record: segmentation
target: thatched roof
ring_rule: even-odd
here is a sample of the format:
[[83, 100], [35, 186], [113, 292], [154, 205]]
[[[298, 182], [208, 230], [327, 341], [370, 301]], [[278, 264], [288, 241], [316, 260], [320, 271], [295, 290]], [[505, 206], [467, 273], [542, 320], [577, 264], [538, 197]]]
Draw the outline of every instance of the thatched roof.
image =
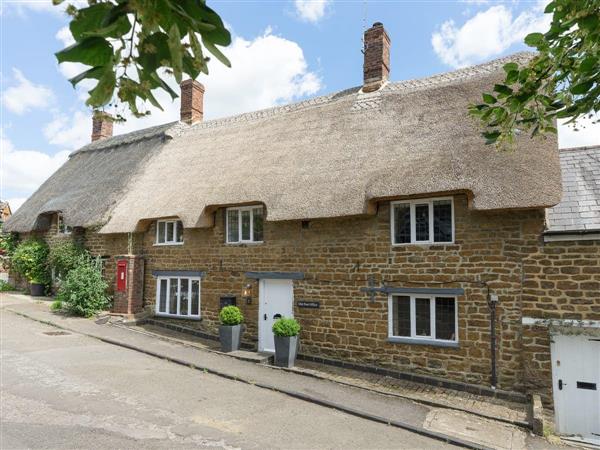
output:
[[[372, 213], [378, 200], [407, 196], [457, 192], [468, 193], [472, 208], [482, 210], [544, 207], [556, 204], [561, 196], [560, 171], [556, 138], [530, 140], [526, 135], [519, 138], [515, 152], [499, 152], [483, 143], [478, 124], [467, 114], [467, 105], [480, 100], [482, 93], [504, 77], [502, 67], [508, 60], [526, 62], [531, 54], [519, 54], [485, 64], [423, 79], [389, 83], [374, 93], [363, 94], [359, 87], [293, 104], [187, 126], [165, 126], [159, 133], [143, 131], [90, 144], [77, 153], [24, 204], [9, 224], [15, 232], [31, 228], [40, 214], [52, 210], [62, 210], [68, 225], [80, 226], [103, 223], [102, 233], [120, 233], [143, 229], [150, 220], [161, 217], [179, 216], [187, 227], [211, 226], [214, 210], [220, 206], [258, 202], [266, 204], [267, 220], [274, 221], [349, 216]], [[166, 133], [172, 137], [161, 145], [162, 139]]]
[[266, 204], [267, 220], [276, 221], [360, 215], [373, 212], [375, 202], [381, 199], [449, 192], [469, 193], [472, 208], [481, 210], [544, 207], [560, 202], [561, 186], [556, 137], [532, 140], [527, 136], [520, 137], [514, 152], [501, 152], [483, 143], [478, 125], [468, 116], [467, 105], [480, 100], [482, 93], [503, 77], [502, 66], [509, 60], [528, 61], [530, 54], [519, 54], [490, 63], [418, 80], [390, 83], [373, 94], [362, 94], [357, 88], [295, 104], [194, 125], [172, 140], [153, 158], [113, 212], [111, 219], [100, 231], [110, 233], [144, 229], [146, 222], [156, 217], [179, 216], [186, 227], [211, 226], [214, 209], [218, 206], [259, 202]]
[[600, 145], [594, 146], [560, 149], [560, 160], [562, 169], [563, 189], [563, 196], [561, 202], [547, 211], [547, 228], [549, 232], [584, 231], [600, 231]]
[[49, 224], [50, 215], [61, 211], [66, 225], [90, 228], [103, 225], [107, 222], [115, 205], [139, 170], [163, 145], [166, 131], [174, 126], [173, 123], [94, 142], [87, 145], [71, 154], [67, 162], [44, 183], [7, 221], [4, 226], [4, 231], [23, 232], [46, 229]]

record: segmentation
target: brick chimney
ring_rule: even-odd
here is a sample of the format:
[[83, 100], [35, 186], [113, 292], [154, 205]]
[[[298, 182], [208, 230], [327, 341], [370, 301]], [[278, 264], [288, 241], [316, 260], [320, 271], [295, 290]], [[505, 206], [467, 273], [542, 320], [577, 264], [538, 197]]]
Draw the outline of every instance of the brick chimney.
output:
[[365, 31], [364, 36], [364, 53], [363, 76], [363, 92], [372, 92], [380, 88], [383, 83], [389, 78], [390, 66], [390, 47], [391, 41], [381, 22], [375, 22], [372, 27]]
[[113, 121], [110, 115], [102, 112], [94, 112], [93, 116], [92, 133], [91, 138], [92, 142], [110, 137], [112, 137], [113, 133]]
[[180, 86], [181, 94], [181, 99], [180, 120], [190, 125], [202, 121], [203, 117], [203, 100], [205, 89], [201, 83], [195, 80], [188, 79], [181, 82]]

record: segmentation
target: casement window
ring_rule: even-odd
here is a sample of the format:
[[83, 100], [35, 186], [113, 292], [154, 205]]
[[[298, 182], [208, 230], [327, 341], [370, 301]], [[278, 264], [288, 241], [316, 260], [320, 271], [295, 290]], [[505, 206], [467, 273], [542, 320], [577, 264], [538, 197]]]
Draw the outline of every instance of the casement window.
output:
[[183, 225], [181, 221], [175, 220], [161, 220], [157, 221], [156, 232], [156, 245], [179, 245], [183, 244]]
[[454, 343], [458, 342], [457, 298], [452, 296], [425, 295], [417, 294], [396, 295], [389, 295], [388, 306], [388, 333], [390, 338], [402, 338], [403, 341], [410, 342], [410, 340]]
[[454, 218], [452, 198], [436, 198], [434, 199], [424, 199], [394, 202], [391, 205], [391, 226], [392, 244], [396, 245], [409, 244], [421, 244], [452, 243], [454, 239]]
[[61, 213], [57, 214], [57, 230], [58, 234], [68, 235], [72, 234], [73, 228], [70, 226], [65, 225], [63, 217]]
[[226, 211], [226, 243], [255, 243], [263, 241], [263, 206], [251, 206], [247, 207], [228, 208]]
[[196, 319], [200, 318], [200, 278], [190, 277], [157, 277], [156, 302], [156, 314], [163, 316], [170, 316]]

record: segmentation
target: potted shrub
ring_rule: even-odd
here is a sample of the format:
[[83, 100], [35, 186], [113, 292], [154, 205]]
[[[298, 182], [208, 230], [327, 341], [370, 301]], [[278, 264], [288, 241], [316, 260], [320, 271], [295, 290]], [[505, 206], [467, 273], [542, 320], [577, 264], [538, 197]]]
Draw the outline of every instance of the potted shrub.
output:
[[238, 350], [241, 343], [243, 315], [239, 308], [233, 305], [222, 308], [219, 314], [220, 323], [219, 332], [221, 347], [221, 351], [226, 352], [230, 352]]
[[37, 239], [30, 239], [19, 244], [13, 254], [11, 262], [11, 267], [18, 273], [24, 277], [30, 282], [31, 296], [44, 296], [46, 288], [50, 281], [47, 263], [49, 249], [46, 243]]
[[293, 367], [296, 359], [299, 340], [298, 335], [300, 331], [301, 327], [295, 319], [282, 317], [275, 322], [272, 328], [274, 334], [275, 352], [275, 365], [281, 367]]

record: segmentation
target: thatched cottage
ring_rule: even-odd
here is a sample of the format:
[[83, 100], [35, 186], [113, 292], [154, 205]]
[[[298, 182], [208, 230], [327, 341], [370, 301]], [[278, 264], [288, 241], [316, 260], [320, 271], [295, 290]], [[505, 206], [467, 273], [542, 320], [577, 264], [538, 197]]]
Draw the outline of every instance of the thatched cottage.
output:
[[[507, 61], [527, 62], [531, 55], [523, 54], [423, 79], [389, 82], [389, 37], [380, 23], [365, 32], [364, 85], [298, 103], [221, 119], [202, 121], [204, 87], [191, 79], [182, 84], [181, 121], [112, 138], [111, 122], [96, 116], [91, 144], [80, 149], [6, 222], [6, 229], [24, 236], [35, 232], [50, 240], [77, 239], [106, 260], [106, 273], [114, 289], [114, 312], [149, 315], [155, 323], [215, 335], [219, 307], [235, 302], [248, 321], [244, 340], [259, 351], [273, 351], [272, 322], [277, 315], [295, 316], [301, 324], [301, 355], [324, 363], [341, 364], [479, 392], [515, 397], [537, 391], [565, 417], [579, 414], [563, 394], [589, 405], [586, 414], [598, 413], [598, 392], [588, 387], [600, 385], [600, 363], [583, 376], [580, 368], [600, 353], [598, 338], [589, 337], [600, 329], [600, 234], [599, 147], [559, 151], [554, 136], [534, 140], [521, 135], [513, 152], [500, 152], [484, 144], [477, 124], [468, 115], [467, 108], [504, 76], [503, 66]], [[588, 429], [569, 419], [561, 430], [591, 433]]]

